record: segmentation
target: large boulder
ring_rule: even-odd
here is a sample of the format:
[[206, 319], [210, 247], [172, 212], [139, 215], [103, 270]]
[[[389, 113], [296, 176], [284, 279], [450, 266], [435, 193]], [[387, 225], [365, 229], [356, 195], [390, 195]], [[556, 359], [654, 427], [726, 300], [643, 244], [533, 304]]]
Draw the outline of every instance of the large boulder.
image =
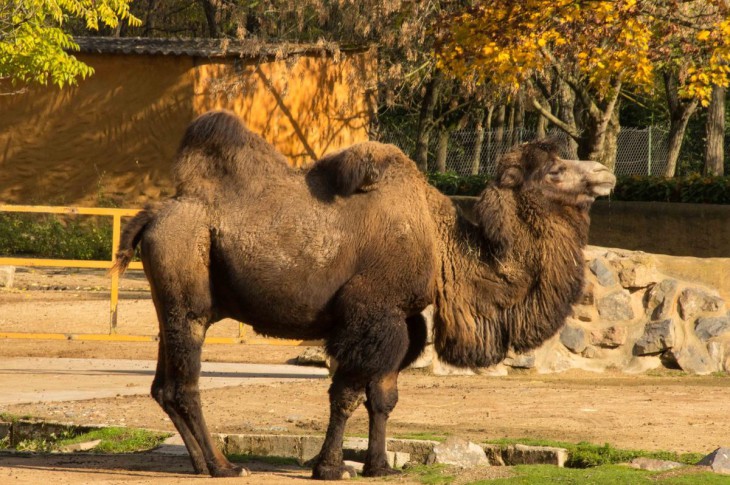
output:
[[450, 437], [444, 442], [434, 446], [433, 450], [427, 461], [428, 464], [443, 464], [468, 468], [483, 465], [489, 465], [489, 461], [485, 452], [481, 447], [475, 444], [458, 437]]
[[730, 447], [722, 447], [715, 450], [711, 453], [703, 458], [697, 465], [704, 466], [709, 466], [715, 473], [730, 474]]
[[724, 302], [722, 298], [703, 289], [694, 287], [684, 289], [678, 299], [678, 310], [681, 317], [685, 320], [689, 320], [701, 313], [706, 312], [717, 312], [724, 308]]
[[614, 292], [598, 300], [597, 306], [599, 315], [603, 320], [610, 321], [621, 321], [632, 320], [634, 316], [630, 294], [627, 290], [622, 290]]
[[646, 306], [647, 314], [654, 320], [662, 320], [671, 316], [674, 308], [674, 303], [680, 282], [674, 279], [665, 279], [653, 287], [648, 293], [646, 299]]
[[667, 319], [657, 322], [651, 322], [645, 326], [644, 333], [636, 342], [634, 346], [634, 355], [649, 355], [663, 352], [668, 349], [672, 348], [675, 344], [676, 340], [675, 333], [675, 323], [673, 319]]
[[697, 319], [695, 326], [695, 333], [701, 340], [706, 341], [714, 337], [717, 337], [730, 332], [730, 314], [717, 317], [701, 317]]

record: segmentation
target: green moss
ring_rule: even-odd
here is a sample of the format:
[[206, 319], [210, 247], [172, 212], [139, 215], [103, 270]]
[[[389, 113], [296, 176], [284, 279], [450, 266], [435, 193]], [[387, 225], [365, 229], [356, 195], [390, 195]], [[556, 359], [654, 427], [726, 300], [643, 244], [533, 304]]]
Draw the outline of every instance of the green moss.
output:
[[143, 451], [152, 449], [160, 445], [170, 434], [159, 433], [141, 429], [129, 428], [109, 427], [94, 430], [67, 438], [58, 440], [54, 445], [54, 448], [60, 448], [77, 443], [82, 443], [97, 440], [102, 440], [92, 451], [99, 453], [127, 453]]
[[489, 442], [494, 444], [505, 445], [521, 444], [533, 446], [547, 446], [564, 448], [568, 451], [569, 457], [565, 465], [569, 468], [585, 468], [629, 462], [635, 458], [644, 457], [662, 460], [674, 461], [688, 465], [697, 463], [704, 455], [697, 453], [691, 453], [679, 454], [674, 452], [662, 451], [631, 450], [615, 448], [608, 444], [600, 445], [585, 442], [573, 443], [534, 439], [504, 439]]

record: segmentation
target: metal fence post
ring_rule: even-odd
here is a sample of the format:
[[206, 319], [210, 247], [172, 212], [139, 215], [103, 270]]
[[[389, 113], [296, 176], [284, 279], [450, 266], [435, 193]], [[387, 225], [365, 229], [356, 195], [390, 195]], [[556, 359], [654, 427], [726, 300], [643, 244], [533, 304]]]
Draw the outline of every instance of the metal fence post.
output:
[[[115, 271], [111, 274], [110, 317], [110, 334], [116, 334], [117, 319], [119, 284], [119, 273]], [[121, 216], [118, 214], [114, 214], [113, 217], [112, 240], [112, 250], [111, 259], [114, 263], [116, 252], [118, 251], [120, 242], [121, 222]]]
[[652, 126], [649, 126], [648, 129], [648, 176], [652, 176]]

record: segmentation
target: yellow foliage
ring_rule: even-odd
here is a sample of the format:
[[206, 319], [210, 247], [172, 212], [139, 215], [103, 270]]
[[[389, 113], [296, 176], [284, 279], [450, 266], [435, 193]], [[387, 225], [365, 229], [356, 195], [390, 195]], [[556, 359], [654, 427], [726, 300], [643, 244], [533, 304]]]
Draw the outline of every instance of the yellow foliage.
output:
[[[509, 91], [514, 91], [530, 77], [556, 63], [565, 68], [574, 69], [600, 94], [606, 94], [618, 79], [625, 85], [647, 90], [653, 87], [656, 66], [668, 62], [667, 58], [657, 54], [665, 47], [662, 36], [668, 31], [666, 20], [646, 9], [655, 8], [660, 2], [638, 2], [634, 0], [595, 0], [591, 1], [569, 0], [524, 0], [518, 3], [507, 0], [492, 0], [484, 2], [445, 23], [437, 52], [439, 66], [457, 76], [474, 76], [481, 82], [490, 82]], [[690, 51], [704, 48], [709, 53], [699, 61], [694, 58], [678, 59], [679, 66], [692, 69], [681, 94], [707, 100], [713, 84], [725, 85], [730, 71], [730, 14], [716, 14], [696, 33], [684, 40]], [[715, 0], [704, 0], [709, 9]]]

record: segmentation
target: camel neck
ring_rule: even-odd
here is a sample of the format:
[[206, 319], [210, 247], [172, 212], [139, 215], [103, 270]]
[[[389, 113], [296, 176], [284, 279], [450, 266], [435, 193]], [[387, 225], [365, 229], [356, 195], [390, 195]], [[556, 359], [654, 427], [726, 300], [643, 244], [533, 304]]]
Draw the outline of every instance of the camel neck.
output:
[[442, 247], [439, 273], [436, 287], [434, 320], [436, 349], [442, 359], [454, 365], [466, 367], [484, 367], [500, 362], [511, 348], [520, 353], [535, 348], [556, 333], [571, 310], [571, 306], [579, 296], [583, 285], [582, 226], [579, 219], [570, 215], [567, 220], [527, 221], [523, 225], [523, 231], [511, 250], [497, 258], [489, 244], [481, 237], [482, 229], [455, 212], [440, 221], [439, 231]]

